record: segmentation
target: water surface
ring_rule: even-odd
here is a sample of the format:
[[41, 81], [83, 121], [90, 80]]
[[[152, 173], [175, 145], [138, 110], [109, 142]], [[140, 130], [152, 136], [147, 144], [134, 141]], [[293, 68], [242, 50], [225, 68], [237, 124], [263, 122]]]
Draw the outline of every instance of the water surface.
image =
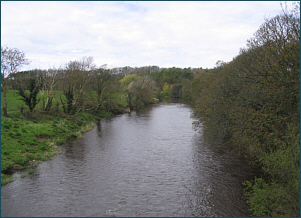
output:
[[73, 141], [61, 147], [62, 153], [56, 156], [52, 160], [41, 163], [33, 174], [8, 184], [1, 188], [1, 216], [81, 216], [96, 217], [111, 216], [126, 217], [146, 216], [150, 217], [161, 216], [167, 217], [178, 216], [249, 216], [248, 208], [243, 198], [242, 181], [250, 175], [250, 168], [240, 160], [225, 154], [216, 153], [203, 143], [201, 132], [193, 129], [191, 114], [192, 110], [189, 105], [180, 103], [162, 103], [142, 110], [102, 120], [90, 131], [84, 134], [84, 137]]

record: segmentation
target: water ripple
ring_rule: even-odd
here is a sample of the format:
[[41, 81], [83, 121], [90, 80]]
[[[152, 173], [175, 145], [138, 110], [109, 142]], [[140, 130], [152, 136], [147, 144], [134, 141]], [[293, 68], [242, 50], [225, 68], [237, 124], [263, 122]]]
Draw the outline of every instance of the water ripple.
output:
[[19, 179], [1, 188], [1, 216], [57, 216], [120, 217], [125, 216], [129, 217], [142, 216], [150, 217], [161, 216], [169, 217], [178, 216], [249, 216], [248, 209], [242, 197], [241, 179], [250, 172], [243, 162], [212, 151], [209, 147], [202, 143], [201, 135], [193, 129], [191, 114], [191, 108], [186, 104], [160, 104], [144, 110], [130, 113], [103, 120], [81, 138], [62, 146], [62, 153], [51, 160], [40, 164], [37, 171], [23, 179]]

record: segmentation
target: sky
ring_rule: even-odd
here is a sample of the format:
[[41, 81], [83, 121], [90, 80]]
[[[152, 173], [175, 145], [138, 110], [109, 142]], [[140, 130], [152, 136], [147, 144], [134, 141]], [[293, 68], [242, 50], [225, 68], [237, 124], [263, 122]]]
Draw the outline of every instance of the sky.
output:
[[85, 56], [93, 56], [95, 65], [100, 66], [106, 64], [110, 67], [121, 67], [128, 66], [135, 67], [155, 65], [161, 67], [172, 67], [213, 68], [218, 60], [228, 62], [238, 55], [240, 48], [245, 47], [247, 42], [264, 22], [264, 18], [271, 18], [281, 13], [280, 1], [140, 1], [23, 1], [1, 1], [1, 46], [7, 46], [11, 48], [19, 48], [32, 63], [22, 69], [45, 69], [61, 67], [70, 61], [78, 60]]

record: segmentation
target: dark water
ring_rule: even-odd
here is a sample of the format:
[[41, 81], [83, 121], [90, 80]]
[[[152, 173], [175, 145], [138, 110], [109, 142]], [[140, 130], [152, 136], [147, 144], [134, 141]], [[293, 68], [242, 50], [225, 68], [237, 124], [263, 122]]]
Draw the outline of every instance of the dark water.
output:
[[243, 162], [228, 155], [215, 153], [202, 142], [201, 133], [193, 130], [191, 114], [191, 109], [188, 105], [179, 103], [168, 103], [157, 105], [138, 112], [134, 112], [103, 120], [81, 138], [62, 146], [62, 154], [58, 155], [51, 160], [40, 164], [37, 170], [32, 174], [1, 187], [1, 216], [89, 216], [119, 216], [146, 216], [150, 217], [161, 216], [167, 217], [178, 216], [249, 216], [248, 209], [243, 198], [243, 191], [240, 183], [250, 175], [250, 169]]

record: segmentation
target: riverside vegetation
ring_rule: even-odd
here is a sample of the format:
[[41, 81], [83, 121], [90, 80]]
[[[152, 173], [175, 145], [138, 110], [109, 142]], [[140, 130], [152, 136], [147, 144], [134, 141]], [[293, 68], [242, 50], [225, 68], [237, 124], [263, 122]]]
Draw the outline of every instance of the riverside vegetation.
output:
[[237, 151], [238, 154], [248, 159], [250, 163], [259, 167], [262, 172], [261, 176], [245, 183], [248, 202], [255, 216], [261, 217], [266, 216], [300, 216], [300, 2], [293, 11], [284, 13], [275, 17], [266, 20], [248, 42], [246, 48], [241, 49], [240, 53], [229, 63], [219, 62], [216, 68], [198, 76], [192, 81], [192, 97], [196, 104], [195, 113], [202, 117], [201, 121], [204, 125], [205, 136], [210, 140], [217, 137], [224, 138], [223, 145]]
[[[6, 96], [8, 102], [6, 110], [7, 116], [2, 113], [1, 120], [1, 185], [13, 180], [12, 173], [16, 171], [34, 167], [41, 161], [47, 160], [58, 153], [58, 146], [70, 139], [74, 139], [80, 136], [84, 132], [92, 128], [99, 119], [116, 114], [127, 112], [133, 109], [138, 109], [149, 104], [157, 103], [161, 97], [171, 96], [176, 97], [189, 97], [189, 86], [193, 78], [193, 72], [199, 70], [172, 68], [149, 73], [152, 67], [132, 69], [136, 72], [128, 73], [129, 67], [118, 69], [118, 73], [111, 70], [106, 70], [102, 68], [80, 69], [83, 65], [92, 65], [92, 59], [85, 57], [81, 60], [69, 62], [64, 69], [35, 70], [12, 73], [6, 80], [7, 87]], [[169, 86], [169, 92], [161, 92], [160, 84], [160, 80]], [[5, 105], [2, 91], [1, 105]], [[185, 80], [187, 84], [181, 85], [181, 80]], [[176, 92], [171, 88], [177, 86]], [[177, 87], [185, 87], [183, 91]]]
[[12, 173], [18, 170], [22, 170], [28, 168], [34, 168], [39, 162], [47, 160], [58, 153], [58, 146], [66, 142], [67, 140], [77, 138], [84, 132], [90, 129], [94, 126], [97, 119], [101, 116], [108, 116], [111, 114], [104, 111], [97, 116], [83, 112], [73, 116], [64, 115], [63, 113], [49, 113], [45, 114], [40, 111], [36, 111], [34, 116], [28, 118], [20, 112], [19, 113], [18, 108], [23, 107], [23, 102], [18, 98], [16, 93], [13, 89], [8, 92], [8, 97], [9, 103], [12, 103], [7, 117], [3, 116], [1, 118], [1, 183], [2, 185], [13, 180]]
[[[48, 159], [58, 152], [57, 146], [91, 128], [97, 120], [104, 116], [122, 113], [154, 103], [163, 97], [173, 97], [190, 99], [194, 104], [194, 113], [199, 119], [198, 123], [203, 125], [204, 135], [208, 143], [222, 139], [221, 145], [241, 156], [260, 169], [261, 173], [252, 181], [245, 181], [246, 199], [254, 216], [300, 216], [300, 4], [290, 11], [285, 9], [282, 14], [266, 20], [237, 56], [227, 63], [219, 60], [214, 69], [190, 68], [161, 68], [154, 66], [135, 68], [128, 67], [109, 69], [94, 66], [92, 57], [85, 57], [80, 60], [70, 62], [60, 69], [36, 70], [18, 72], [15, 67], [28, 62], [20, 51], [1, 47], [2, 98], [1, 135], [1, 185], [12, 179], [11, 173], [17, 170], [35, 166], [39, 162]], [[17, 52], [19, 60], [12, 68], [9, 63], [10, 52]]]

